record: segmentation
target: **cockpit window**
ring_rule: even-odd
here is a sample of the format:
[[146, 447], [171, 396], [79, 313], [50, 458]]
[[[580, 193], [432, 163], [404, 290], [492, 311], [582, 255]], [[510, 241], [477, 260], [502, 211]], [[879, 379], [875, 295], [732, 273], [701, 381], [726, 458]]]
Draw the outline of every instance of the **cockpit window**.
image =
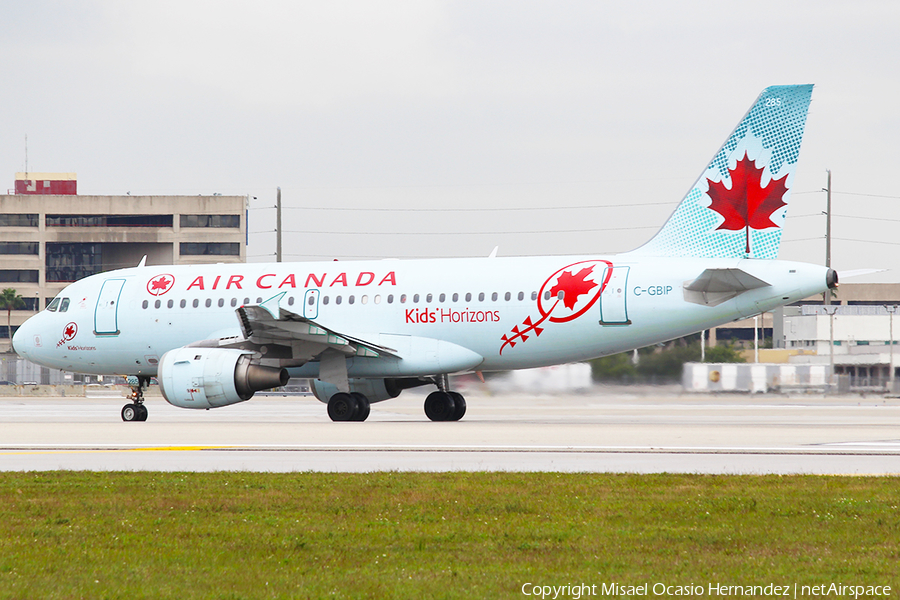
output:
[[68, 308], [70, 303], [70, 299], [68, 298], [63, 298], [60, 304], [59, 308], [59, 312], [66, 312]]
[[58, 298], [54, 298], [48, 306], [47, 309], [48, 310], [55, 313], [60, 303], [60, 298], [56, 297]]

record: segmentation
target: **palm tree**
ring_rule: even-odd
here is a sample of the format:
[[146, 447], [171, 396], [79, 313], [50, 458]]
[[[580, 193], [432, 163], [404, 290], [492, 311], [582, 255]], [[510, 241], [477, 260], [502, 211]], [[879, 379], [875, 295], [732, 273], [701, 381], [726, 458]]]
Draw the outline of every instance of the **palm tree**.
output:
[[11, 310], [18, 309], [25, 307], [25, 303], [22, 297], [16, 293], [15, 288], [5, 288], [0, 293], [0, 309], [6, 309], [8, 317], [8, 337], [11, 341]]

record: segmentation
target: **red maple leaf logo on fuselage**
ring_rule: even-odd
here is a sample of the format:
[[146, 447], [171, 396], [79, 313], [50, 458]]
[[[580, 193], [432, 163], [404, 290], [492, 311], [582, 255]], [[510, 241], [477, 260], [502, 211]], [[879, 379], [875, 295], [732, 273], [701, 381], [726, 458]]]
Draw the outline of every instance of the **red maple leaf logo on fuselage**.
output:
[[715, 182], [708, 179], [709, 186], [708, 193], [711, 200], [709, 208], [719, 213], [725, 220], [715, 229], [734, 231], [746, 229], [746, 253], [750, 255], [750, 228], [758, 230], [780, 227], [770, 219], [773, 213], [787, 204], [782, 200], [787, 191], [786, 183], [787, 174], [780, 179], [773, 179], [764, 187], [760, 187], [764, 169], [759, 169], [745, 152], [744, 158], [738, 161], [734, 169], [729, 169], [731, 188], [727, 188], [723, 181]]
[[574, 310], [578, 297], [588, 292], [599, 284], [593, 281], [585, 281], [586, 277], [592, 273], [594, 265], [591, 265], [582, 269], [577, 274], [572, 274], [568, 272], [564, 272], [560, 274], [556, 283], [550, 290], [551, 296], [557, 296], [559, 292], [563, 292], [563, 304], [567, 309]]

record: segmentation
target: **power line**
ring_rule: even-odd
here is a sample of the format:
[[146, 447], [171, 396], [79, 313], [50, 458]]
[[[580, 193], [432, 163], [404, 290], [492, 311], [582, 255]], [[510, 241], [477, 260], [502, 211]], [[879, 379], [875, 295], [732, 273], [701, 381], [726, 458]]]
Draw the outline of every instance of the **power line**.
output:
[[552, 230], [514, 231], [461, 231], [439, 232], [425, 232], [421, 231], [411, 232], [383, 231], [332, 231], [310, 230], [289, 230], [284, 233], [311, 235], [315, 234], [334, 235], [370, 235], [379, 236], [412, 235], [443, 236], [451, 235], [455, 236], [464, 235], [512, 235], [535, 234], [582, 233], [654, 229], [659, 229], [659, 226], [653, 225], [651, 226], [623, 227], [590, 229]]

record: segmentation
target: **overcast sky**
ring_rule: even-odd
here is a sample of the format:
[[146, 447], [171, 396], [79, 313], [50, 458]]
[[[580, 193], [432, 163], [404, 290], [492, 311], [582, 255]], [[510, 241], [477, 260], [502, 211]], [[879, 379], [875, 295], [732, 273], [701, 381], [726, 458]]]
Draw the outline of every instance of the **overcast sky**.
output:
[[501, 255], [620, 252], [643, 244], [666, 219], [762, 89], [773, 84], [816, 83], [780, 257], [823, 264], [826, 169], [833, 170], [833, 266], [839, 269], [888, 268], [893, 270], [857, 281], [900, 281], [900, 203], [896, 143], [900, 135], [900, 3], [887, 1], [627, 2], [431, 2], [99, 1], [61, 2], [0, 0], [0, 76], [6, 84], [0, 121], [0, 160], [10, 189], [16, 172], [25, 170], [25, 135], [29, 171], [78, 172], [79, 194], [250, 194], [250, 261], [273, 260], [275, 187], [283, 189], [286, 259], [479, 256], [499, 245]]

